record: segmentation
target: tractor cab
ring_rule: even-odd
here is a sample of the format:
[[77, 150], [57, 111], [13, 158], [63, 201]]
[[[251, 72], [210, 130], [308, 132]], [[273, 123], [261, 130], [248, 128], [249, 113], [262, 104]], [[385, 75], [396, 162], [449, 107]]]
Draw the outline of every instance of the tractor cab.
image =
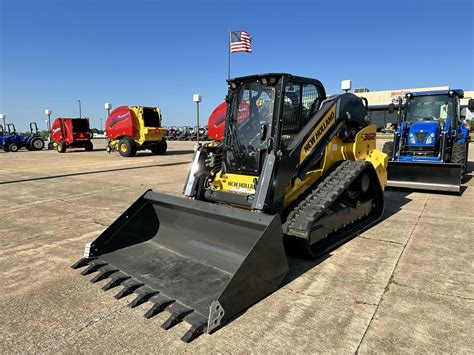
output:
[[455, 139], [457, 134], [463, 134], [457, 131], [463, 128], [460, 122], [460, 110], [459, 99], [464, 97], [463, 90], [441, 90], [439, 91], [407, 93], [400, 108], [401, 122], [398, 132], [401, 136], [402, 140], [401, 150], [410, 160], [414, 157], [431, 160], [440, 160], [441, 156], [441, 152], [445, 149], [443, 145], [447, 141]]

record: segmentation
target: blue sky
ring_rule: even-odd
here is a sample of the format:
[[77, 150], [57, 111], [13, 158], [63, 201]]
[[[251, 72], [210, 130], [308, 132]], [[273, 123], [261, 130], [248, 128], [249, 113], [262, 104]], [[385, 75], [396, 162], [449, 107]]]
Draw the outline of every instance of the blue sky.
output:
[[194, 124], [195, 109], [191, 94], [200, 92], [203, 96], [201, 115], [205, 119], [226, 94], [228, 30], [246, 30], [253, 36], [253, 54], [239, 53], [232, 55], [232, 76], [274, 71], [291, 73], [321, 79], [328, 92], [339, 92], [340, 79], [352, 79], [354, 87], [367, 87], [372, 90], [438, 85], [474, 90], [474, 49], [473, 0], [419, 1], [290, 1], [187, 1], [101, 0], [0, 0], [0, 110], [22, 130], [26, 130], [29, 121], [36, 121], [45, 129], [44, 108], [52, 108], [54, 117], [78, 117], [77, 98], [82, 100], [83, 115], [91, 117], [93, 126], [98, 127], [100, 118], [105, 118], [104, 102], [115, 105], [145, 105], [162, 107], [165, 125]]

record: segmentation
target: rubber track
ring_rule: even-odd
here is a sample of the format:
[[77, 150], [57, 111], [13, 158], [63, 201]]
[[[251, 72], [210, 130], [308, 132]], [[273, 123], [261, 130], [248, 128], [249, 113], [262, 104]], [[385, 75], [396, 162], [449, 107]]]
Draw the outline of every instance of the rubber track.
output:
[[353, 161], [345, 160], [338, 166], [305, 197], [289, 214], [286, 222], [284, 226], [286, 234], [298, 237], [309, 239], [311, 229], [314, 224], [323, 214], [326, 208], [329, 208], [348, 188], [352, 183], [367, 167], [371, 163], [364, 161]]

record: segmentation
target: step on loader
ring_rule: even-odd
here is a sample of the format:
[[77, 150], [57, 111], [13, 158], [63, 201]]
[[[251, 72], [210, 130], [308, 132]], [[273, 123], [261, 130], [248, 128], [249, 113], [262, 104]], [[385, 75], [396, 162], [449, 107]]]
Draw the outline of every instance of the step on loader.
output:
[[224, 141], [211, 141], [196, 149], [184, 187], [184, 198], [147, 191], [95, 240], [86, 245], [84, 256], [71, 267], [83, 268], [82, 275], [95, 273], [92, 282], [108, 279], [102, 289], [107, 290], [121, 286], [116, 298], [134, 294], [130, 308], [148, 302], [150, 306], [144, 315], [147, 319], [165, 310], [171, 313], [161, 328], [168, 329], [184, 320], [191, 326], [181, 339], [187, 343], [203, 333], [211, 333], [280, 287], [289, 267], [284, 245], [306, 257], [315, 257], [356, 235], [380, 220], [384, 207], [383, 189], [386, 183], [387, 156], [375, 148], [376, 127], [367, 123], [367, 102], [350, 93], [327, 97], [323, 86], [318, 80], [285, 74], [262, 74], [229, 80]]

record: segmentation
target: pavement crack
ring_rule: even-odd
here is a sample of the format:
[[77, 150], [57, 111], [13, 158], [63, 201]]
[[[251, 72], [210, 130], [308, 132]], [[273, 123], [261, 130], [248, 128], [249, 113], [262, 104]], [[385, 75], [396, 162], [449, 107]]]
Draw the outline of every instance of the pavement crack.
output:
[[67, 336], [63, 336], [63, 339], [59, 342], [57, 342], [51, 345], [44, 350], [44, 352], [49, 352], [54, 349], [57, 349], [62, 348], [62, 345], [71, 338], [71, 334], [73, 338], [75, 332], [79, 333], [83, 331], [97, 323], [118, 312], [127, 307], [127, 305], [123, 305], [115, 309], [104, 314], [97, 318], [93, 319], [89, 321], [78, 329], [79, 330], [70, 332]]
[[94, 223], [103, 227], [108, 227], [111, 225], [109, 224], [105, 224], [101, 222], [99, 222], [95, 220], [93, 220], [93, 224]]
[[118, 312], [128, 306], [126, 305], [124, 305], [122, 306], [107, 313], [106, 313], [99, 317], [91, 320], [81, 327], [79, 328], [78, 332], [80, 332], [97, 323], [108, 317], [113, 314]]
[[430, 294], [443, 296], [456, 298], [470, 301], [474, 301], [474, 298], [445, 293], [441, 292], [436, 292], [426, 289], [421, 289], [408, 285], [400, 283], [396, 281], [392, 278], [390, 282], [390, 284], [396, 285], [396, 286], [408, 288], [418, 292], [422, 292]]
[[425, 210], [431, 195], [430, 193], [427, 197], [425, 202], [418, 216], [417, 217], [414, 225], [405, 244], [404, 244], [402, 249], [393, 268], [389, 278], [376, 306], [371, 318], [360, 340], [355, 352], [356, 354], [360, 354], [360, 348], [365, 338], [372, 323], [376, 316], [376, 314], [383, 300], [386, 293], [389, 289], [389, 285], [394, 281], [394, 274], [403, 255], [405, 250], [408, 245]]
[[374, 241], [378, 241], [392, 244], [403, 245], [403, 243], [401, 242], [387, 240], [383, 239], [375, 238], [365, 237], [360, 235], [359, 234], [358, 239], [360, 238]]

